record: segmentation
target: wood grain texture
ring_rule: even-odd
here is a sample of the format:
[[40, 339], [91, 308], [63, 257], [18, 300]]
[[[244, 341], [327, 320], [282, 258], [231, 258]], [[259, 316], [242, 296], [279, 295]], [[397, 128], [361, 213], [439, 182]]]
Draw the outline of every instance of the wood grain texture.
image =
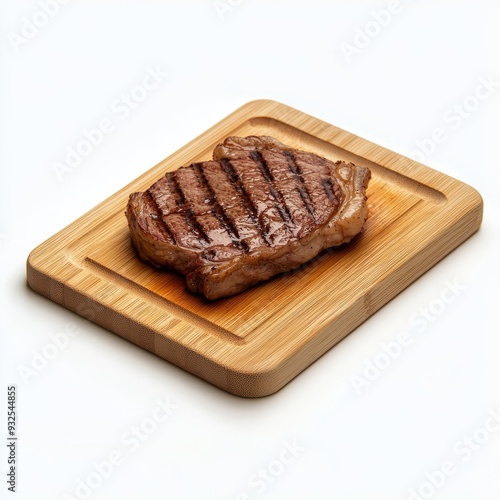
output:
[[[35, 249], [29, 256], [27, 267], [28, 284], [37, 292], [227, 391], [244, 397], [259, 397], [274, 393], [475, 232], [481, 225], [483, 206], [481, 196], [471, 187], [418, 163], [280, 103], [265, 100], [249, 102]], [[183, 277], [168, 271], [158, 271], [139, 260], [131, 247], [124, 210], [130, 193], [145, 190], [166, 172], [194, 162], [210, 159], [214, 146], [230, 135], [271, 135], [289, 146], [314, 152], [333, 160], [345, 160], [369, 167], [373, 173], [368, 192], [369, 217], [364, 232], [349, 244], [335, 250], [328, 250], [298, 269], [276, 277], [236, 296], [210, 302], [187, 291]]]

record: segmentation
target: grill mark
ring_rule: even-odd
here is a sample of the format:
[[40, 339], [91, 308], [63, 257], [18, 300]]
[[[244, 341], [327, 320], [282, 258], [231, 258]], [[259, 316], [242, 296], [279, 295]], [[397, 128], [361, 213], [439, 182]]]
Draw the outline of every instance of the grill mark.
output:
[[146, 192], [152, 202], [154, 208], [156, 213], [152, 215], [153, 219], [160, 221], [166, 233], [175, 245], [177, 243], [174, 235], [162, 217], [160, 207], [150, 188]]
[[270, 183], [274, 182], [274, 178], [271, 171], [270, 170], [266, 160], [265, 160], [260, 152], [260, 151], [255, 150], [250, 153], [251, 158], [258, 163], [260, 169], [264, 177], [268, 183]]
[[256, 162], [260, 170], [270, 189], [270, 191], [275, 201], [274, 207], [276, 208], [284, 222], [289, 226], [289, 223], [292, 222], [292, 217], [282, 193], [278, 190], [275, 189], [274, 182], [274, 178], [266, 160], [265, 160], [260, 152], [255, 150], [250, 153], [251, 158]]
[[238, 194], [242, 205], [252, 221], [258, 229], [260, 234], [267, 245], [271, 245], [271, 242], [259, 219], [257, 210], [246, 190], [238, 174], [228, 158], [221, 158], [220, 164], [230, 182], [233, 184]]
[[289, 169], [300, 184], [297, 188], [301, 198], [308, 213], [311, 217], [315, 224], [317, 221], [314, 214], [313, 206], [314, 205], [306, 186], [305, 180], [302, 174], [300, 167], [297, 163], [294, 154], [290, 151], [283, 151], [286, 158]]
[[193, 169], [201, 187], [207, 192], [209, 201], [212, 206], [212, 212], [224, 229], [225, 229], [229, 236], [233, 245], [238, 248], [248, 252], [249, 250], [248, 244], [244, 241], [242, 241], [237, 227], [220, 204], [217, 198], [217, 195], [207, 178], [204, 172], [202, 163], [194, 163], [192, 165]]
[[322, 182], [323, 188], [329, 200], [333, 203], [337, 204], [338, 200], [334, 192], [334, 186], [331, 178], [326, 178], [322, 180]]
[[181, 214], [188, 225], [198, 236], [209, 244], [211, 241], [207, 234], [204, 232], [203, 228], [197, 219], [189, 203], [186, 198], [184, 193], [180, 186], [175, 172], [168, 172], [166, 175], [167, 180], [174, 196], [177, 206], [180, 208]]
[[283, 152], [286, 157], [288, 166], [290, 170], [293, 174], [297, 176], [301, 176], [301, 172], [298, 165], [297, 166], [295, 158], [292, 152], [288, 151], [283, 151]]
[[307, 211], [313, 220], [315, 223], [316, 221], [313, 211], [308, 200], [309, 196], [307, 192], [301, 187], [297, 187], [297, 190], [304, 204]]

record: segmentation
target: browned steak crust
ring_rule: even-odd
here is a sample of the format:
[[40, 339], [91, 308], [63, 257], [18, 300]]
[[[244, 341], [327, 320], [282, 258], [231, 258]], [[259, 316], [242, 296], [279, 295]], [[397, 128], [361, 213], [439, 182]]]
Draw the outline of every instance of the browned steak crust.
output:
[[166, 266], [186, 275], [188, 289], [212, 299], [235, 294], [278, 273], [290, 270], [313, 258], [323, 249], [350, 241], [362, 228], [367, 216], [365, 191], [370, 177], [369, 169], [339, 161], [334, 163], [313, 153], [292, 149], [270, 137], [229, 137], [214, 149], [214, 160], [195, 163], [168, 173], [144, 192], [131, 194], [126, 213], [133, 243], [140, 257], [156, 266]]

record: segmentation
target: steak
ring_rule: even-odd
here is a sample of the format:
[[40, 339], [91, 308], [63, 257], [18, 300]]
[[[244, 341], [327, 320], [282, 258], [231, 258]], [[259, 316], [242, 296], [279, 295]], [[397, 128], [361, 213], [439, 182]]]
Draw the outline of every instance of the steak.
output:
[[209, 300], [238, 293], [258, 282], [297, 267], [314, 257], [324, 249], [348, 242], [361, 231], [367, 216], [366, 189], [371, 175], [369, 169], [341, 161], [333, 162], [313, 153], [293, 149], [268, 136], [230, 137], [214, 149], [213, 160], [194, 163], [169, 172], [145, 191], [131, 194], [126, 212], [133, 244], [140, 258], [157, 267], [165, 266], [185, 275], [189, 291], [203, 294]]

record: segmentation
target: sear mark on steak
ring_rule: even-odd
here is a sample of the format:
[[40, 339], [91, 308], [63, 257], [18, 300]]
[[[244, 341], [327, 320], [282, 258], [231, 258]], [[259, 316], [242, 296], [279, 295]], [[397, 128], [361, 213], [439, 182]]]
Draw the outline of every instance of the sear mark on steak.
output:
[[340, 161], [332, 162], [313, 153], [293, 149], [268, 136], [229, 137], [214, 149], [213, 160], [195, 163], [168, 173], [144, 192], [131, 194], [126, 212], [133, 244], [139, 256], [156, 267], [166, 266], [186, 276], [187, 286], [192, 291], [213, 299], [236, 294], [256, 283], [297, 267], [311, 259], [326, 248], [346, 243], [361, 231], [367, 216], [366, 189], [371, 175], [369, 169]]

